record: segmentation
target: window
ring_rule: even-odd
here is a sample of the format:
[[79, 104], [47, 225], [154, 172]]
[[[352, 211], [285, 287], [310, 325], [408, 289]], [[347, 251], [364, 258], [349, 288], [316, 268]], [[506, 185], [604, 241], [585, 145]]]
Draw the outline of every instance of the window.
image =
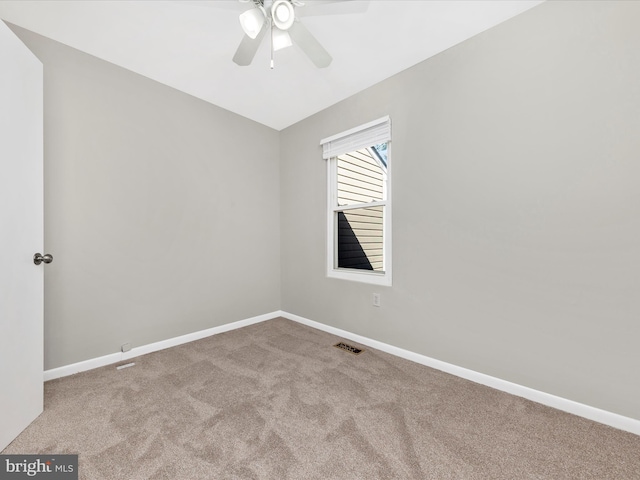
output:
[[390, 153], [390, 123], [389, 116], [321, 141], [324, 156], [328, 163], [327, 275], [331, 277], [383, 285], [391, 285], [391, 254]]

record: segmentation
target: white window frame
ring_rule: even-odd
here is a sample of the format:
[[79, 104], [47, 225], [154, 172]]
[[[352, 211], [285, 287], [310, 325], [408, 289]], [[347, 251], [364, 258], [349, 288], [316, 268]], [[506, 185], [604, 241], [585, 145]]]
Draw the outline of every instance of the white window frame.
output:
[[[324, 157], [327, 161], [327, 249], [326, 253], [327, 277], [384, 286], [392, 286], [392, 228], [392, 161], [390, 125], [390, 120], [388, 116], [366, 124], [328, 138], [321, 141], [324, 149]], [[337, 263], [337, 217], [336, 212], [364, 208], [374, 206], [384, 206], [383, 227], [383, 272], [336, 267]], [[338, 206], [337, 195], [337, 155], [387, 142], [386, 200], [354, 205]], [[367, 134], [367, 130], [374, 129], [385, 124], [388, 131], [384, 134], [372, 140], [372, 136]], [[331, 148], [332, 141], [341, 144], [338, 148]], [[364, 131], [364, 135], [359, 134]]]

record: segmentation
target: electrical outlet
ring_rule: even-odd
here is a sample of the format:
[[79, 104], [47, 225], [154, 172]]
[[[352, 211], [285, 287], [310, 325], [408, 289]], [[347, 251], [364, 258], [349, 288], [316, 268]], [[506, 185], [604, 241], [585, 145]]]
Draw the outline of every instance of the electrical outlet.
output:
[[131, 345], [130, 343], [126, 343], [121, 345], [121, 352], [127, 352], [131, 350]]
[[381, 295], [378, 293], [373, 293], [372, 296], [372, 302], [373, 306], [380, 307], [381, 305]]

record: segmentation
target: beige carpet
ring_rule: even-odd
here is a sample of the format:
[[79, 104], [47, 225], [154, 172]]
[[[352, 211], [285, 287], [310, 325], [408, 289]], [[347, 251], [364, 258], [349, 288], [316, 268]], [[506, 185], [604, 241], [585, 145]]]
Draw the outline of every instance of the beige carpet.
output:
[[45, 412], [2, 453], [79, 453], [80, 478], [90, 480], [113, 479], [520, 479], [640, 479], [640, 437], [521, 399], [369, 348], [358, 357], [333, 347], [339, 338], [284, 319], [276, 319], [134, 359], [136, 366], [118, 371], [114, 365], [45, 383]]

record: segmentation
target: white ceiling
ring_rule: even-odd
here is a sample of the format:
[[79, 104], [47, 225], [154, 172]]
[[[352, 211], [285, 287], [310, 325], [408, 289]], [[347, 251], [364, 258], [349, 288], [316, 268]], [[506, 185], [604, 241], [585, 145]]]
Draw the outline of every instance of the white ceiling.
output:
[[[0, 18], [160, 82], [278, 130], [286, 127], [541, 3], [543, 0], [444, 1], [426, 0], [384, 0], [328, 2], [305, 0], [306, 6], [296, 8], [296, 14], [333, 57], [332, 65], [324, 69], [317, 69], [297, 46], [276, 52], [274, 71], [269, 68], [269, 46], [265, 39], [250, 67], [239, 67], [231, 61], [243, 34], [237, 16], [250, 5], [236, 0], [184, 1], [52, 1], [2, 0], [0, 4]], [[348, 13], [352, 10], [366, 10], [359, 13]]]

